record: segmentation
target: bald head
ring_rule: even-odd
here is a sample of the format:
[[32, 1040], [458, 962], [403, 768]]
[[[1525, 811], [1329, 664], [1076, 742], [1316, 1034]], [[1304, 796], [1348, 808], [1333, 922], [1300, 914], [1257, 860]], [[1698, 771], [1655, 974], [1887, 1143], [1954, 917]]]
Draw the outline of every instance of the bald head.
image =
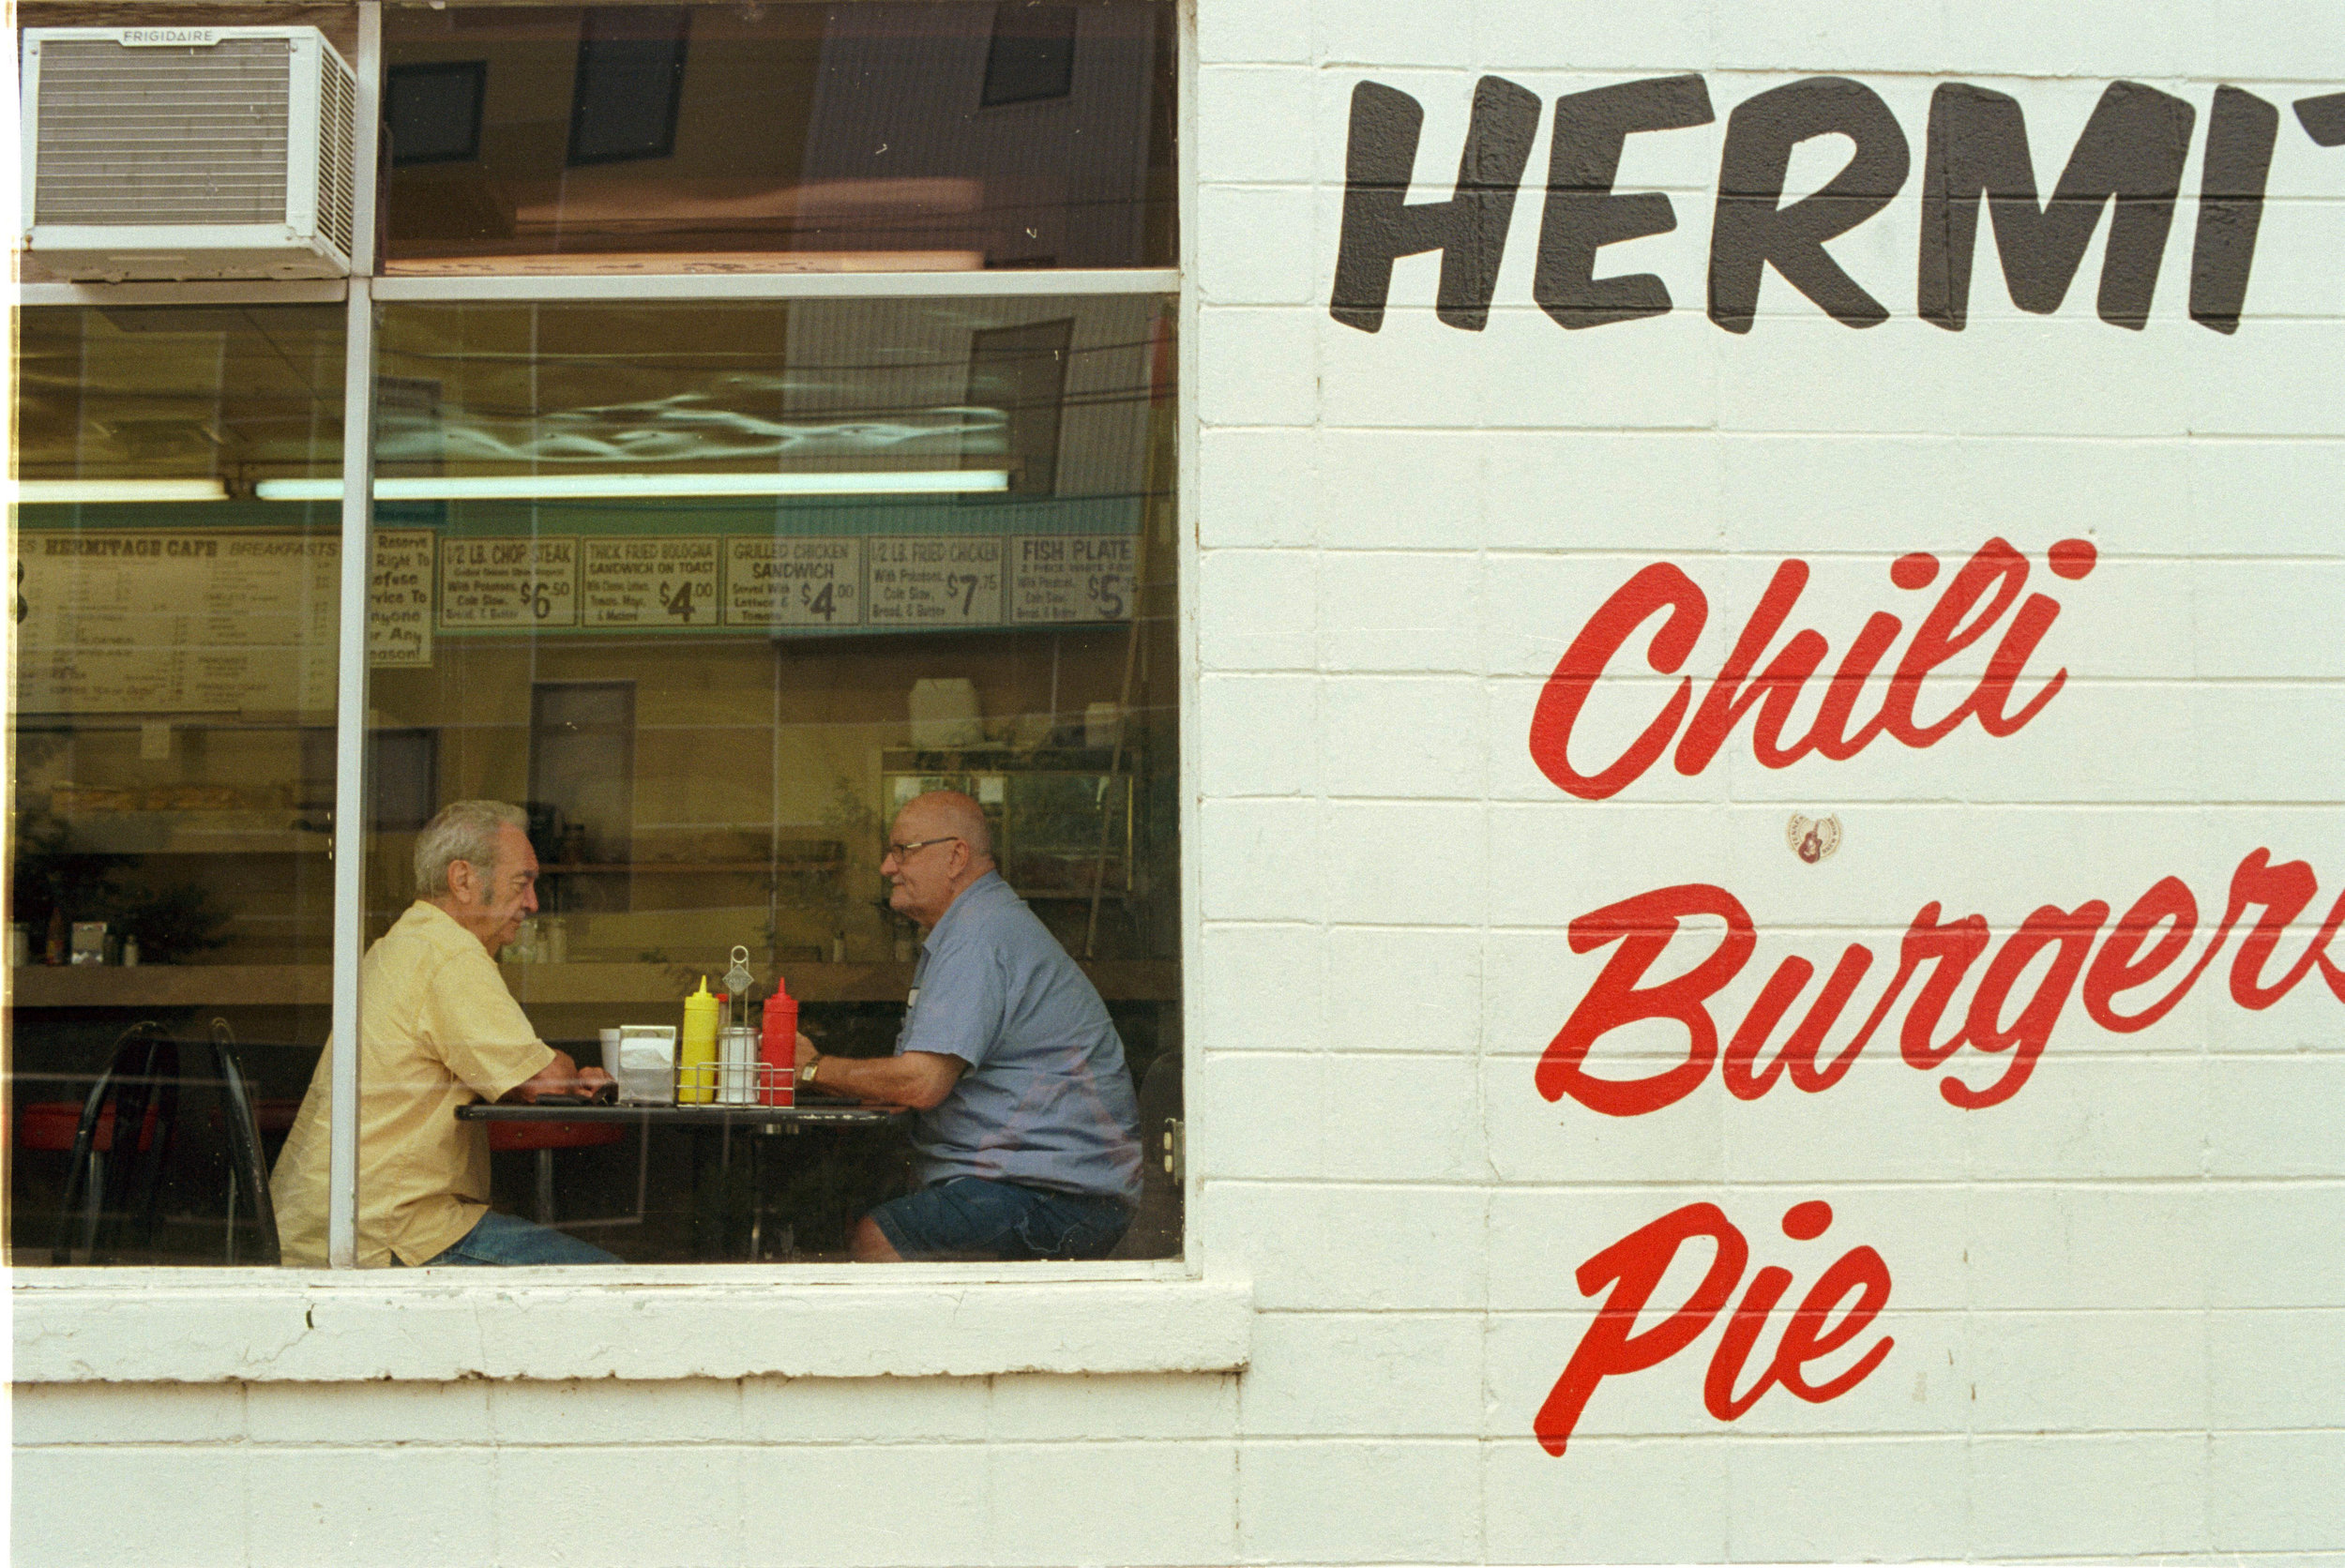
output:
[[[907, 804], [897, 819], [899, 825], [911, 822], [920, 824], [919, 837], [949, 835], [962, 840], [975, 857], [991, 860], [992, 849], [989, 825], [976, 800], [960, 791], [941, 790], [924, 793]], [[913, 836], [900, 833], [898, 837], [907, 839]]]
[[953, 790], [925, 792], [905, 805], [896, 817], [880, 867], [891, 884], [890, 907], [922, 926], [931, 928], [962, 891], [994, 869], [990, 830], [978, 803], [966, 794]]

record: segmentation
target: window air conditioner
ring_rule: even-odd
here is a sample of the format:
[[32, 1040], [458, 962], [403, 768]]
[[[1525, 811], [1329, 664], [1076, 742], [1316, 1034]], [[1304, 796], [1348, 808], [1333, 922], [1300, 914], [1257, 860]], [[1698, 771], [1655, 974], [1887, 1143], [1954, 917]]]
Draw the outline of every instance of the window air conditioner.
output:
[[77, 280], [328, 278], [349, 274], [354, 199], [355, 73], [315, 27], [31, 28], [24, 30], [22, 99], [25, 249], [31, 262], [52, 276]]

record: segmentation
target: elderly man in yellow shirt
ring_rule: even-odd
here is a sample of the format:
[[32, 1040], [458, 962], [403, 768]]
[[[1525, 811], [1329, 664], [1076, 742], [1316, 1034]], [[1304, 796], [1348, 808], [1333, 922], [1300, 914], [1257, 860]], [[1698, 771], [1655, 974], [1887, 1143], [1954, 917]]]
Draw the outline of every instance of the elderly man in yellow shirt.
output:
[[[495, 957], [537, 906], [534, 888], [538, 867], [520, 809], [499, 801], [461, 801], [445, 807], [422, 829], [415, 853], [418, 899], [365, 956], [361, 972], [358, 1265], [601, 1263], [621, 1260], [602, 1248], [489, 1208], [490, 1167], [486, 1123], [457, 1121], [456, 1108], [478, 1100], [533, 1101], [541, 1094], [592, 1093], [612, 1081], [600, 1068], [583, 1069], [539, 1039], [499, 974]], [[271, 1180], [282, 1256], [288, 1265], [323, 1267], [326, 1264], [329, 1052], [319, 1063]]]

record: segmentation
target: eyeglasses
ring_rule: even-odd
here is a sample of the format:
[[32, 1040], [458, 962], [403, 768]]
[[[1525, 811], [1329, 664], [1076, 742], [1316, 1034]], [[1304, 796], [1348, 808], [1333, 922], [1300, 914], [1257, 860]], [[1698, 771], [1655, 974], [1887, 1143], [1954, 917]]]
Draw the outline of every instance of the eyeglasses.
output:
[[960, 836], [943, 836], [908, 843], [886, 843], [883, 855], [883, 863], [887, 859], [892, 858], [901, 863], [909, 858], [914, 852], [936, 843], [953, 841], [960, 841]]

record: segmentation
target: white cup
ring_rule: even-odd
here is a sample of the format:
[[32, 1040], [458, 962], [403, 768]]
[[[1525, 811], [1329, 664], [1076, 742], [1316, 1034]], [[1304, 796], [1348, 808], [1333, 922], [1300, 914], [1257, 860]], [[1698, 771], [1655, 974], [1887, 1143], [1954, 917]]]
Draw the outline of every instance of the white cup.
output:
[[615, 1078], [618, 1072], [622, 1032], [619, 1028], [606, 1028], [599, 1031], [603, 1068]]

